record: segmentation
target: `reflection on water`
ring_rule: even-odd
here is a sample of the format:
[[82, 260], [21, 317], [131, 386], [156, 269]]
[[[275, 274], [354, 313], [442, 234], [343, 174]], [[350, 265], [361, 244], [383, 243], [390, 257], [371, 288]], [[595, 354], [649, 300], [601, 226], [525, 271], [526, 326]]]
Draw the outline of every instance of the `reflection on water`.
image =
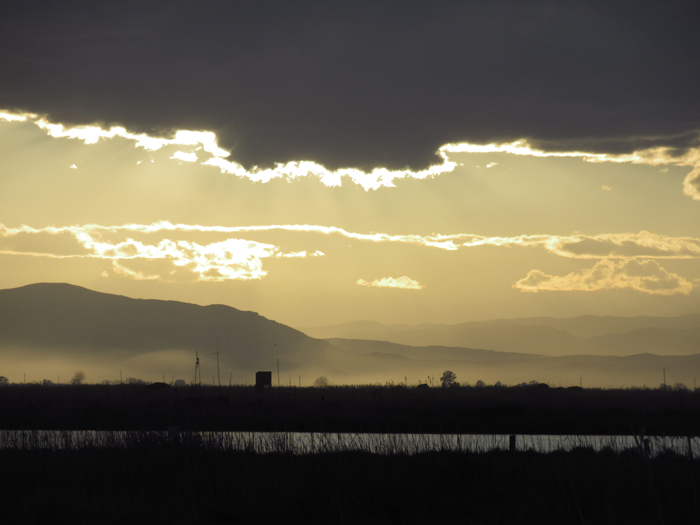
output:
[[[103, 448], [124, 448], [138, 444], [176, 442], [221, 450], [240, 450], [261, 453], [282, 453], [305, 454], [350, 451], [361, 451], [379, 454], [413, 454], [435, 451], [487, 452], [493, 450], [507, 450], [509, 446], [509, 435], [407, 434], [329, 433], [257, 432], [182, 432], [172, 427], [166, 432], [100, 431], [0, 431], [0, 449], [77, 449], [90, 447]], [[607, 448], [617, 452], [633, 448], [645, 451], [652, 456], [667, 450], [686, 455], [690, 446], [694, 457], [700, 456], [700, 438], [650, 436], [645, 440], [629, 436], [517, 435], [516, 446], [519, 451], [529, 450], [543, 453], [561, 450], [567, 451], [579, 447], [587, 447], [599, 451]]]

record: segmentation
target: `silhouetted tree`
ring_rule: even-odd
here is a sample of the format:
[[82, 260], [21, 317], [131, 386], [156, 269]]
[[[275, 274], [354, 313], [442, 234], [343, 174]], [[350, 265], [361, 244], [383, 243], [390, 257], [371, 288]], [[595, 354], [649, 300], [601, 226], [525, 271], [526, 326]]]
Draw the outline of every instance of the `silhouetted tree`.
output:
[[330, 382], [326, 376], [320, 376], [314, 381], [313, 386], [316, 387], [326, 387], [330, 385]]
[[486, 386], [483, 380], [478, 380], [475, 385], [477, 387], [481, 388]]
[[448, 370], [445, 371], [440, 379], [442, 387], [447, 387], [460, 386], [456, 381], [456, 374], [453, 372]]
[[73, 377], [70, 381], [71, 386], [72, 385], [81, 385], [85, 381], [86, 375], [83, 371], [76, 371]]
[[9, 385], [9, 381], [7, 377], [4, 376], [0, 376], [0, 386], [5, 386]]

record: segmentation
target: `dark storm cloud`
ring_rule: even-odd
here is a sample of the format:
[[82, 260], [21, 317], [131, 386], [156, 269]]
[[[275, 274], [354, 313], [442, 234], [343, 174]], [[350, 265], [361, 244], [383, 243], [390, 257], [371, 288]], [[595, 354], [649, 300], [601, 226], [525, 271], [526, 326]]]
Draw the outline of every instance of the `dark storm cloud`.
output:
[[132, 130], [163, 133], [174, 128], [215, 130], [223, 147], [234, 150], [231, 158], [248, 166], [295, 160], [314, 160], [330, 168], [379, 166], [420, 169], [440, 160], [433, 153], [444, 143], [466, 141], [480, 143], [529, 138], [550, 149], [595, 147], [600, 151], [621, 152], [647, 142], [684, 148], [697, 139], [691, 132], [700, 128], [700, 34], [696, 26], [700, 11], [698, 2], [647, 1], [621, 2], [389, 2], [345, 2], [28, 2], [0, 9], [0, 107], [46, 113], [54, 122], [122, 124]]

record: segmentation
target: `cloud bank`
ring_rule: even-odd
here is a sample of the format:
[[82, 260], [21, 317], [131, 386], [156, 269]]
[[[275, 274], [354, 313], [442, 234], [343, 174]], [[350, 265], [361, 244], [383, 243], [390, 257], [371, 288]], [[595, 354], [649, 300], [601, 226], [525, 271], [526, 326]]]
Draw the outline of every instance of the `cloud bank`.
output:
[[[205, 244], [179, 239], [163, 239], [158, 242], [148, 243], [128, 237], [118, 242], [102, 238], [106, 232], [153, 233], [172, 231], [155, 225], [134, 225], [118, 227], [104, 227], [95, 225], [37, 229], [26, 227], [10, 229], [0, 224], [0, 255], [20, 255], [63, 259], [70, 258], [93, 258], [111, 261], [114, 274], [138, 280], [183, 280], [214, 281], [262, 279], [267, 273], [263, 268], [263, 260], [267, 258], [300, 258], [324, 256], [320, 251], [309, 252], [303, 251], [285, 253], [274, 245], [236, 238], [228, 238], [222, 241]], [[190, 227], [189, 231], [207, 231], [201, 227]], [[110, 275], [105, 271], [102, 276]]]
[[310, 160], [333, 171], [352, 166], [368, 173], [380, 166], [392, 170], [422, 171], [439, 161], [434, 154], [443, 144], [468, 142], [475, 144], [508, 143], [523, 137], [542, 149], [624, 154], [653, 145], [685, 149], [700, 126], [700, 100], [697, 96], [700, 38], [695, 21], [700, 19], [700, 6], [695, 2], [672, 3], [656, 0], [605, 3], [498, 0], [491, 2], [441, 2], [438, 6], [416, 0], [360, 2], [215, 2], [204, 8], [187, 0], [93, 4], [40, 1], [4, 7], [0, 19], [0, 107], [36, 112], [69, 125], [103, 123], [153, 135], [163, 130], [211, 130], [220, 137], [221, 145], [246, 169]]
[[[396, 235], [352, 232], [337, 227], [317, 225], [260, 225], [231, 227], [178, 224], [163, 221], [150, 224], [130, 224], [114, 226], [93, 225], [35, 228], [25, 226], [10, 228], [0, 224], [0, 255], [18, 255], [57, 258], [92, 258], [109, 260], [114, 274], [139, 280], [183, 280], [216, 281], [262, 279], [267, 273], [263, 268], [263, 261], [270, 258], [287, 259], [325, 256], [320, 250], [285, 252], [275, 245], [229, 236], [276, 231], [330, 235], [373, 243], [396, 243], [452, 251], [485, 247], [524, 248], [540, 248], [553, 255], [576, 259], [596, 259], [600, 261], [591, 269], [561, 277], [548, 275], [538, 270], [532, 270], [513, 287], [523, 291], [562, 291], [614, 289], [629, 289], [660, 295], [687, 294], [694, 288], [692, 283], [661, 268], [655, 259], [700, 259], [700, 238], [670, 237], [643, 231], [639, 233], [603, 234], [592, 236], [578, 234], [570, 236], [530, 235], [511, 237], [486, 237], [473, 234]], [[357, 284], [363, 286], [420, 289], [424, 286], [406, 276], [398, 278], [387, 277], [369, 282], [359, 278]], [[177, 238], [179, 235], [218, 234], [226, 238], [220, 241], [203, 243]], [[153, 242], [133, 239], [137, 235], [168, 237]]]
[[597, 263], [591, 268], [578, 273], [571, 273], [565, 276], [552, 276], [538, 270], [531, 270], [524, 279], [517, 281], [512, 287], [527, 292], [552, 291], [590, 291], [624, 289], [655, 295], [672, 295], [681, 294], [688, 295], [693, 289], [695, 285], [678, 275], [667, 271], [654, 260], [638, 261], [633, 259], [616, 262], [605, 259]]

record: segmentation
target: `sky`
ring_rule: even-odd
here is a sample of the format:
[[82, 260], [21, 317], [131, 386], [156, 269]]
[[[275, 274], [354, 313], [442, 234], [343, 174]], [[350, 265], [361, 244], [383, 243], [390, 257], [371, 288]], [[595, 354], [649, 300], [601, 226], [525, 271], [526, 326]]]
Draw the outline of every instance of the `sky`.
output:
[[50, 2], [0, 8], [0, 214], [0, 289], [40, 282], [67, 282], [99, 291], [135, 297], [230, 305], [300, 328], [364, 319], [388, 323], [450, 323], [511, 317], [597, 315], [679, 315], [700, 311], [700, 126], [700, 36], [693, 26], [699, 7], [687, 2], [334, 2], [171, 2], [166, 4]]

